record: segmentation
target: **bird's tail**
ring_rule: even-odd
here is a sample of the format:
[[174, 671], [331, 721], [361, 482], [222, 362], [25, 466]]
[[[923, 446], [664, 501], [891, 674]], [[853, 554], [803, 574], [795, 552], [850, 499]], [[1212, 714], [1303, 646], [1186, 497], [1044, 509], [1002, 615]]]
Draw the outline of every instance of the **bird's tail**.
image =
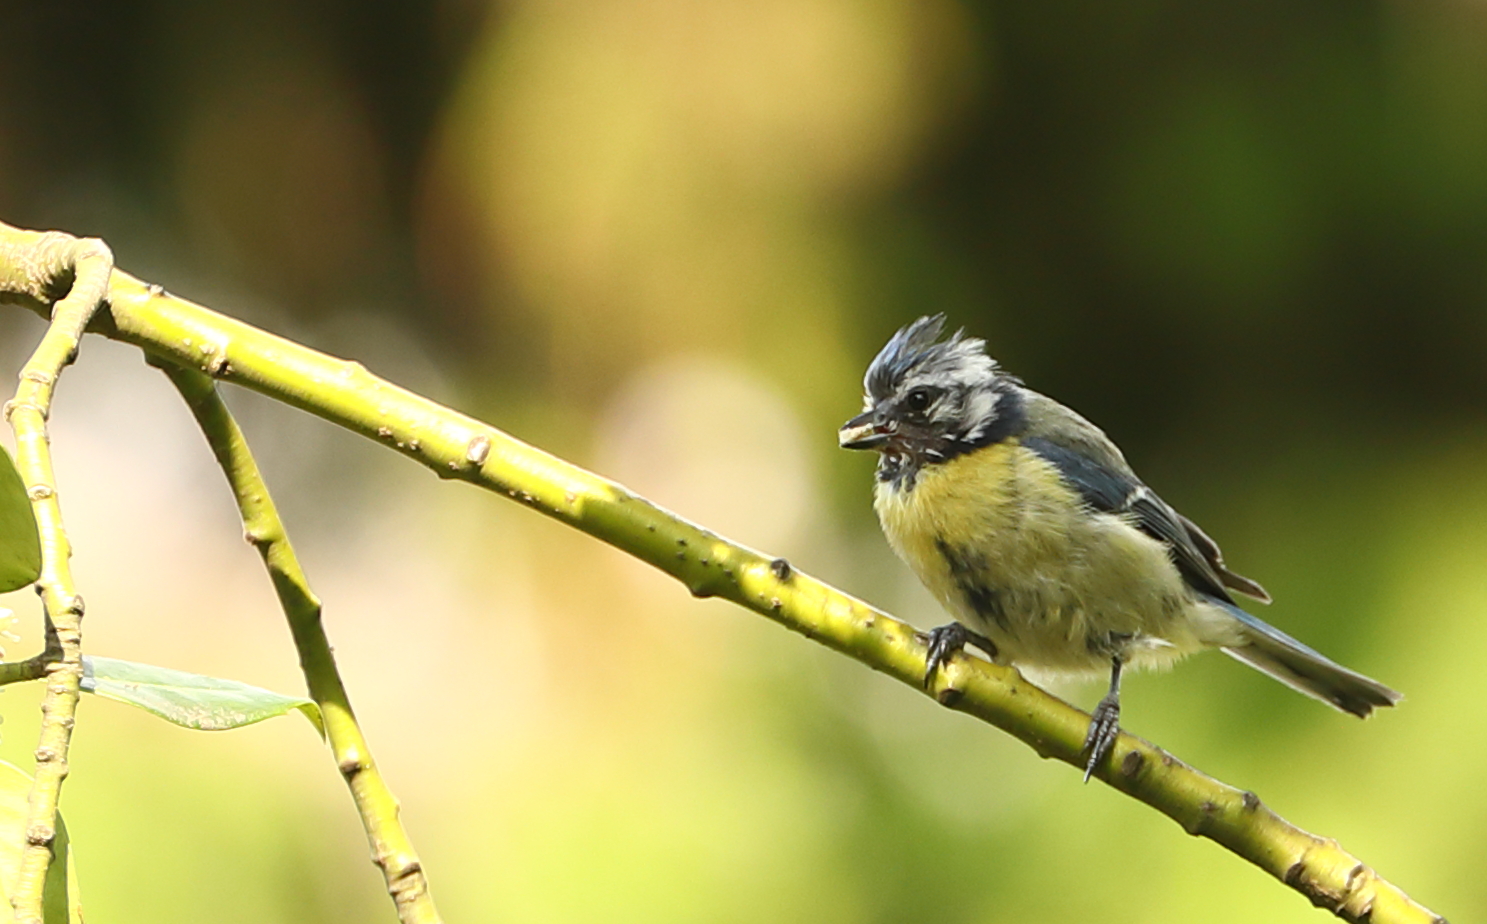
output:
[[1375, 708], [1392, 706], [1402, 699], [1401, 694], [1380, 683], [1339, 664], [1234, 605], [1214, 600], [1239, 621], [1244, 643], [1222, 648], [1227, 654], [1263, 672], [1296, 690], [1320, 700], [1342, 711], [1362, 717], [1368, 717]]

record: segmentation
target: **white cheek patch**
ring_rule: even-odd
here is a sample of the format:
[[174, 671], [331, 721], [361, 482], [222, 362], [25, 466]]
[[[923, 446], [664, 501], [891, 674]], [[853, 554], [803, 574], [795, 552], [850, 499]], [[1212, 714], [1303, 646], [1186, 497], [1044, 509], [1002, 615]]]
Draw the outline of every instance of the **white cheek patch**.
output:
[[973, 442], [980, 438], [994, 421], [1000, 397], [998, 393], [982, 389], [972, 392], [966, 406], [964, 419], [972, 424], [962, 438], [968, 442]]

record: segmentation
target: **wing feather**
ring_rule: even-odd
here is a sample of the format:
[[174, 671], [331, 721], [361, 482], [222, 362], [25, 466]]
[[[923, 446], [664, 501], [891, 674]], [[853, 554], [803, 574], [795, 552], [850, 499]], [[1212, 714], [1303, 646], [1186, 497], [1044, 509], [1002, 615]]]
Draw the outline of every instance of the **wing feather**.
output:
[[1094, 439], [1089, 433], [1081, 433], [1080, 446], [1072, 446], [1056, 440], [1036, 437], [1022, 439], [1023, 445], [1054, 466], [1063, 478], [1092, 508], [1103, 512], [1129, 516], [1136, 527], [1167, 545], [1175, 565], [1187, 583], [1198, 591], [1231, 603], [1230, 588], [1268, 602], [1270, 598], [1259, 584], [1228, 570], [1216, 543], [1194, 524], [1176, 511], [1136, 477], [1114, 446], [1091, 425], [1087, 425], [1106, 446], [1093, 455], [1084, 451]]

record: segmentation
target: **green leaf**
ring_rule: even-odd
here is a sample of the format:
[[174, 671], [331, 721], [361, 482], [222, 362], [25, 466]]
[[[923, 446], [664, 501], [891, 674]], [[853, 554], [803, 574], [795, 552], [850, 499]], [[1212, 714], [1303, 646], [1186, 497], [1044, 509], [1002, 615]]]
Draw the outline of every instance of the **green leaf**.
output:
[[[28, 801], [32, 778], [14, 765], [0, 761], [0, 893], [5, 909], [9, 910], [9, 895], [14, 889], [26, 838], [25, 832], [28, 812]], [[46, 924], [79, 924], [83, 921], [76, 875], [66, 827], [59, 813], [57, 817], [57, 831], [52, 845], [54, 859], [49, 868], [43, 888], [43, 918]]]
[[323, 737], [324, 729], [320, 712], [314, 701], [301, 697], [292, 697], [235, 681], [204, 676], [151, 665], [94, 656], [85, 656], [82, 689], [106, 698], [138, 707], [180, 726], [200, 730], [225, 730], [249, 725], [296, 710], [301, 711]]
[[0, 593], [12, 591], [34, 583], [40, 574], [41, 562], [40, 546], [34, 513], [22, 479], [8, 453], [0, 446]]

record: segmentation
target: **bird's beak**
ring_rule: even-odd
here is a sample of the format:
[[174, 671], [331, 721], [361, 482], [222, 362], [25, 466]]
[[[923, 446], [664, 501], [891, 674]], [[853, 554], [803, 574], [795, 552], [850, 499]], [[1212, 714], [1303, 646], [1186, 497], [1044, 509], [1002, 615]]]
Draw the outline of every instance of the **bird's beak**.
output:
[[889, 430], [877, 421], [874, 411], [869, 410], [846, 422], [839, 430], [839, 444], [841, 448], [866, 450], [879, 448], [888, 442], [890, 435]]

